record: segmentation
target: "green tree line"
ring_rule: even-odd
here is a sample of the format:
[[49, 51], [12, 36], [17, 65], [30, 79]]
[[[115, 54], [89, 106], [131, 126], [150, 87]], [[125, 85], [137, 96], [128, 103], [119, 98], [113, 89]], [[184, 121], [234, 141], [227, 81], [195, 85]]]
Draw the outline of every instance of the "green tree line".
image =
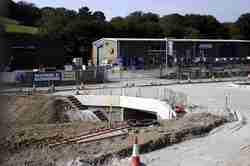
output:
[[30, 26], [35, 26], [39, 28], [39, 35], [62, 40], [65, 42], [65, 49], [72, 54], [79, 54], [79, 48], [83, 45], [90, 48], [93, 41], [103, 37], [125, 37], [148, 38], [160, 38], [164, 37], [183, 38], [189, 38], [228, 39], [250, 39], [250, 13], [247, 13], [240, 16], [236, 22], [220, 23], [214, 16], [210, 15], [188, 14], [184, 15], [176, 14], [178, 13], [161, 16], [155, 13], [138, 11], [132, 13], [125, 17], [115, 17], [108, 21], [102, 11], [93, 11], [86, 7], [80, 7], [77, 11], [64, 8], [56, 8], [50, 7], [38, 8], [34, 4], [23, 1], [16, 3], [9, 1], [9, 12], [8, 17], [17, 20], [20, 24]]

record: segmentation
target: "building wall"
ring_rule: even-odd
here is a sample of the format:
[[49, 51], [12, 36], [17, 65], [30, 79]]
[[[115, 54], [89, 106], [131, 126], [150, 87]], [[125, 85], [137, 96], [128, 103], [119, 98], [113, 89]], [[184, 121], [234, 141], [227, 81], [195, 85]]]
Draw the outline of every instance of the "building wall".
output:
[[[151, 69], [156, 67], [159, 68], [160, 64], [165, 63], [165, 54], [164, 50], [166, 49], [166, 46], [164, 41], [160, 42], [161, 41], [121, 41], [120, 44], [120, 49], [119, 56], [122, 58], [123, 66], [128, 69], [134, 68], [137, 69]], [[161, 49], [164, 52], [160, 52]]]
[[236, 49], [237, 54], [242, 57], [246, 57], [249, 56], [250, 58], [250, 43], [239, 43], [237, 48]]
[[182, 64], [189, 66], [189, 65], [193, 66], [198, 64], [197, 61], [202, 58], [205, 58], [205, 64], [216, 64], [218, 59], [222, 59], [223, 58], [227, 60], [229, 64], [229, 60], [229, 59], [233, 59], [230, 62], [231, 63], [239, 63], [240, 60], [236, 60], [239, 58], [242, 59], [243, 62], [245, 58], [249, 56], [250, 58], [250, 46], [248, 43], [226, 42], [175, 42], [174, 44], [173, 51], [174, 53], [172, 57], [170, 56], [168, 60], [172, 62], [174, 58], [177, 60], [177, 64]]
[[102, 45], [102, 46], [98, 48], [96, 45], [93, 45], [93, 61], [94, 65], [97, 65], [98, 52], [99, 50], [99, 63], [100, 65], [107, 64], [112, 64], [116, 63], [117, 56], [117, 52], [118, 48], [117, 47], [117, 43], [116, 41], [106, 40], [101, 40], [99, 41], [100, 43], [98, 44]]
[[88, 63], [94, 63], [92, 64], [97, 65], [97, 48], [95, 44], [93, 44], [92, 47], [92, 57], [90, 62]]
[[116, 62], [117, 54], [117, 42], [115, 41], [106, 40], [104, 43], [104, 48], [102, 54], [102, 58], [100, 62], [107, 62], [109, 64], [114, 64]]
[[[125, 69], [159, 69], [161, 65], [165, 66], [166, 60], [166, 41], [160, 41], [130, 40], [132, 41], [126, 40], [127, 41], [122, 40], [117, 42], [110, 40], [104, 39], [99, 41], [104, 45], [99, 49], [99, 60], [100, 64], [106, 63], [111, 64], [117, 63], [119, 59], [119, 61]], [[232, 63], [237, 62], [238, 57], [246, 57], [250, 56], [250, 44], [241, 42], [226, 42], [192, 41], [179, 41], [177, 42], [169, 40], [168, 61], [168, 67], [175, 67], [179, 64], [185, 64], [187, 66], [197, 66], [201, 62], [196, 62], [204, 60], [206, 64], [212, 65], [217, 63], [216, 59], [220, 58], [233, 59]], [[93, 46], [93, 58], [94, 64], [97, 64], [97, 50], [96, 46]], [[119, 48], [117, 48], [118, 46], [119, 43]], [[170, 43], [174, 43], [171, 45]]]

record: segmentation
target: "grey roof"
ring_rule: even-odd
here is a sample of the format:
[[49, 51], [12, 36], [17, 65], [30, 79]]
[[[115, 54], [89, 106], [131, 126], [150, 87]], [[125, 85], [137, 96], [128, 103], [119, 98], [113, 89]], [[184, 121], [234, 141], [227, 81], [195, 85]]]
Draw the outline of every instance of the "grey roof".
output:
[[219, 39], [176, 39], [170, 38], [172, 39], [167, 39], [167, 40], [175, 42], [239, 42], [250, 43], [250, 41], [248, 40], [235, 40]]
[[105, 41], [103, 40], [118, 41], [165, 41], [169, 40], [167, 41], [180, 42], [233, 42], [246, 43], [250, 43], [250, 41], [248, 40], [235, 40], [219, 39], [183, 39], [167, 38], [102, 38], [92, 43], [94, 44], [98, 42]]
[[105, 41], [103, 40], [116, 41], [114, 42], [121, 41], [166, 41], [166, 39], [162, 38], [102, 38], [92, 43], [94, 44], [98, 42]]

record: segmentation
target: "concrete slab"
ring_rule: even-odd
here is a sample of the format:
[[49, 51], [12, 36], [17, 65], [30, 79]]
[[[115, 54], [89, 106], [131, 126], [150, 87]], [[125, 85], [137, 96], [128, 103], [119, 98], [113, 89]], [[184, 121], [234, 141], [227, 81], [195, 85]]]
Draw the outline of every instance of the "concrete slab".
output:
[[75, 96], [83, 105], [97, 107], [111, 107], [109, 106], [124, 108], [130, 109], [143, 111], [147, 112], [154, 113], [161, 119], [172, 119], [176, 117], [176, 114], [169, 105], [165, 102], [159, 100], [153, 99], [136, 97], [120, 96], [113, 96], [105, 95], [107, 96], [101, 95], [75, 95]]

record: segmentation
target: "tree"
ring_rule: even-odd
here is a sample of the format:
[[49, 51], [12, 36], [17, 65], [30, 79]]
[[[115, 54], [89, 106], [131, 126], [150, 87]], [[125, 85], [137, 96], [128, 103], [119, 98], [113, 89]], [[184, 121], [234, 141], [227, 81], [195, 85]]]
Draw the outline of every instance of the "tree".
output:
[[93, 14], [94, 19], [95, 19], [100, 22], [104, 22], [106, 19], [106, 18], [103, 12], [99, 11], [95, 11]]
[[163, 31], [159, 23], [155, 22], [148, 21], [144, 22], [143, 24], [141, 24], [139, 29], [137, 29], [143, 33], [142, 36], [142, 37], [149, 38], [163, 38], [164, 36]]
[[9, 0], [1, 0], [0, 3], [0, 16], [6, 16], [4, 17], [8, 16], [8, 9], [11, 9], [15, 4], [13, 1]]
[[89, 8], [85, 6], [86, 7], [83, 7], [79, 8], [78, 12], [78, 16], [82, 17], [83, 18], [87, 18], [91, 16], [92, 14], [92, 13]]
[[158, 23], [159, 21], [159, 15], [154, 13], [148, 12], [150, 13], [144, 13], [142, 17], [144, 18], [141, 18], [145, 21], [154, 22]]
[[111, 19], [110, 23], [111, 27], [110, 27], [112, 31], [110, 34], [113, 36], [111, 37], [127, 37], [129, 36], [128, 29], [128, 24], [127, 20], [123, 19], [125, 18], [119, 17], [115, 17]]
[[202, 37], [202, 36], [199, 30], [196, 29], [191, 27], [187, 27], [189, 28], [186, 28], [185, 33], [185, 38], [198, 39]]
[[246, 14], [241, 15], [237, 21], [236, 24], [238, 26], [241, 33], [243, 37], [243, 39], [248, 39], [249, 41], [250, 37], [250, 13], [246, 13]]
[[38, 21], [41, 17], [41, 13], [40, 9], [36, 7], [33, 3], [29, 3], [24, 1], [21, 1], [17, 3], [10, 8], [10, 17], [20, 22], [21, 24], [31, 26], [36, 26]]
[[134, 19], [138, 18], [138, 19], [143, 16], [144, 13], [141, 11], [136, 11], [131, 13], [125, 18], [133, 20]]
[[[75, 56], [84, 56], [89, 58], [84, 59], [84, 62], [87, 63], [87, 61], [90, 57], [91, 54], [92, 42], [96, 40], [106, 36], [107, 28], [108, 30], [107, 25], [109, 25], [105, 22], [99, 22], [96, 20], [82, 20], [81, 18], [77, 18], [70, 23], [65, 28], [66, 41], [68, 41], [67, 48], [69, 54], [73, 54]], [[84, 53], [81, 52], [81, 48], [84, 48]]]
[[242, 35], [239, 28], [235, 23], [227, 22], [228, 23], [223, 23], [223, 25], [227, 31], [230, 36], [231, 39], [243, 39]]
[[46, 7], [41, 9], [42, 16], [40, 22], [40, 30], [41, 34], [51, 36], [49, 37], [57, 38], [61, 38], [61, 37], [65, 32], [65, 27], [67, 27], [67, 25], [75, 19], [77, 18], [77, 14], [75, 11], [64, 9], [66, 8], [56, 8]]
[[150, 13], [145, 13], [141, 11], [136, 11], [128, 15], [125, 19], [130, 22], [138, 23], [149, 22], [159, 22], [159, 15], [154, 13], [148, 12]]
[[185, 35], [184, 18], [182, 15], [176, 14], [172, 14], [170, 15], [166, 15], [160, 18], [160, 23], [161, 27], [163, 30], [164, 34], [166, 37], [170, 37], [183, 38]]
[[[54, 38], [64, 41], [64, 47], [68, 55], [73, 57], [82, 56], [85, 54], [90, 55], [92, 44], [92, 42], [100, 38], [107, 36], [109, 31], [110, 27], [109, 23], [105, 21], [106, 18], [103, 12], [99, 11], [91, 12], [88, 7], [83, 7], [78, 10], [78, 12], [70, 10], [63, 8], [53, 8], [47, 7], [41, 9], [42, 17], [40, 23], [40, 31], [42, 35], [47, 37]], [[84, 53], [80, 50], [88, 50], [84, 52]], [[84, 59], [86, 63], [88, 59]], [[80, 49], [83, 48], [85, 49]]]
[[230, 29], [223, 24], [222, 23], [218, 29], [217, 27], [216, 33], [216, 37], [219, 38], [226, 39], [230, 39], [234, 38], [235, 39], [239, 39], [239, 37], [235, 36], [232, 35]]
[[11, 18], [14, 18], [22, 24], [27, 25], [38, 26], [40, 30], [40, 35], [47, 37], [59, 39], [64, 42], [65, 49], [70, 56], [82, 56], [80, 49], [84, 46], [88, 51], [89, 56], [90, 54], [93, 41], [103, 37], [126, 37], [149, 38], [161, 38], [165, 37], [186, 38], [231, 38], [240, 39], [244, 35], [245, 40], [250, 38], [249, 18], [250, 18], [249, 14], [242, 15], [237, 22], [237, 24], [233, 23], [227, 24], [222, 24], [214, 17], [210, 15], [189, 14], [184, 16], [179, 14], [172, 14], [161, 17], [158, 14], [149, 12], [145, 13], [141, 11], [136, 11], [125, 17], [115, 17], [110, 20], [112, 21], [106, 21], [105, 14], [101, 11], [92, 11], [87, 7], [81, 7], [78, 11], [70, 10], [63, 8], [57, 8], [47, 7], [39, 9], [34, 4], [25, 2], [14, 3], [10, 0], [8, 0], [11, 13]]
[[159, 17], [157, 14], [151, 13], [145, 13], [141, 11], [135, 11], [124, 18], [120, 17], [113, 18], [110, 23], [114, 29], [114, 31], [118, 33], [117, 36], [128, 37], [148, 38], [149, 37], [153, 38], [156, 37], [162, 37], [164, 36], [161, 28], [159, 24]]
[[200, 33], [200, 37], [205, 38], [221, 38], [225, 35], [223, 35], [217, 32], [223, 32], [222, 27], [223, 29], [223, 27], [216, 18], [210, 15], [203, 15], [191, 14], [189, 15], [185, 15], [184, 25], [187, 27], [190, 27], [194, 29], [199, 31]]

